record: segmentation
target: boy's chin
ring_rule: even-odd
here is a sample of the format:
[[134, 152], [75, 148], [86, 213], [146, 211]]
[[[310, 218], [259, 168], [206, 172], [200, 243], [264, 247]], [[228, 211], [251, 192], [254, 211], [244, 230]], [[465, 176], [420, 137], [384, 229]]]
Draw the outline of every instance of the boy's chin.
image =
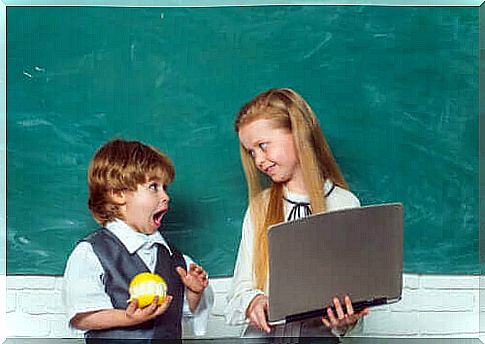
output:
[[145, 233], [148, 234], [153, 234], [158, 231], [159, 227], [155, 227], [157, 228], [151, 228]]
[[156, 227], [149, 227], [151, 228], [146, 228], [138, 230], [136, 230], [140, 233], [144, 234], [149, 235], [153, 234], [158, 231], [158, 227], [154, 228]]

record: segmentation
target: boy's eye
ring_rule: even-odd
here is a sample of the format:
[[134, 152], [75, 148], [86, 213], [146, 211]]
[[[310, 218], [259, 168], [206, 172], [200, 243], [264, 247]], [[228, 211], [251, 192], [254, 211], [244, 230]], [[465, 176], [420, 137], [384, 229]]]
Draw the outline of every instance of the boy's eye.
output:
[[150, 183], [148, 188], [153, 191], [157, 192], [159, 188], [159, 187], [158, 183], [153, 182], [155, 183]]
[[265, 142], [261, 143], [259, 143], [260, 150], [261, 148], [264, 152], [267, 148], [267, 145], [269, 145]]

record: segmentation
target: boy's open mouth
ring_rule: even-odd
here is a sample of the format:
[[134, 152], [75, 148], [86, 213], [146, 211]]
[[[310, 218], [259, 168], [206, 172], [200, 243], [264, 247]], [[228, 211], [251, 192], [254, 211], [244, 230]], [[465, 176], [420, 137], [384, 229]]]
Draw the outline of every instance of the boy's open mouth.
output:
[[158, 212], [156, 212], [153, 216], [153, 220], [156, 226], [159, 227], [160, 227], [163, 216], [166, 212], [166, 210], [162, 210]]

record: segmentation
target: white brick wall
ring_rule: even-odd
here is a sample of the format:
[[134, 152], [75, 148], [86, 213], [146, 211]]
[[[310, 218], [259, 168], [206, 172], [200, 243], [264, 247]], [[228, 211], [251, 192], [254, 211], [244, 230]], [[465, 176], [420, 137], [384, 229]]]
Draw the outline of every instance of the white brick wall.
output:
[[[479, 336], [479, 297], [480, 285], [478, 276], [439, 276], [404, 274], [404, 282], [403, 299], [397, 304], [373, 308], [364, 321], [363, 332], [365, 336], [374, 336], [459, 337], [475, 338]], [[6, 287], [6, 320], [8, 337], [72, 337], [76, 335], [68, 331], [60, 293], [62, 277], [36, 276], [7, 276]], [[225, 295], [230, 282], [230, 278], [211, 279], [215, 294], [215, 303], [209, 322], [207, 337], [239, 337], [242, 327], [235, 327], [224, 325], [223, 310], [226, 304]], [[193, 337], [189, 333], [185, 337]]]

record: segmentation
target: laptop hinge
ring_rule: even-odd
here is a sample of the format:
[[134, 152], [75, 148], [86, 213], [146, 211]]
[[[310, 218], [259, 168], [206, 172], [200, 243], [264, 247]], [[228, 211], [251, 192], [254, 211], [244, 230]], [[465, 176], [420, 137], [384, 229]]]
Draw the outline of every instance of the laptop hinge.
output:
[[[326, 308], [315, 310], [296, 314], [285, 317], [287, 323], [289, 322], [307, 319], [315, 317], [320, 317], [326, 314]], [[388, 299], [385, 297], [381, 298], [377, 298], [370, 300], [361, 301], [352, 303], [353, 308], [354, 312], [358, 312], [368, 307], [375, 306], [383, 305], [388, 303]], [[332, 305], [331, 308], [334, 314], [336, 314], [336, 310], [334, 305]], [[401, 298], [397, 298], [399, 299], [395, 301], [397, 301]]]
[[324, 309], [320, 309], [316, 310], [300, 313], [292, 315], [290, 315], [285, 318], [287, 323], [289, 322], [307, 319], [315, 317], [319, 317], [323, 316], [324, 312]]

